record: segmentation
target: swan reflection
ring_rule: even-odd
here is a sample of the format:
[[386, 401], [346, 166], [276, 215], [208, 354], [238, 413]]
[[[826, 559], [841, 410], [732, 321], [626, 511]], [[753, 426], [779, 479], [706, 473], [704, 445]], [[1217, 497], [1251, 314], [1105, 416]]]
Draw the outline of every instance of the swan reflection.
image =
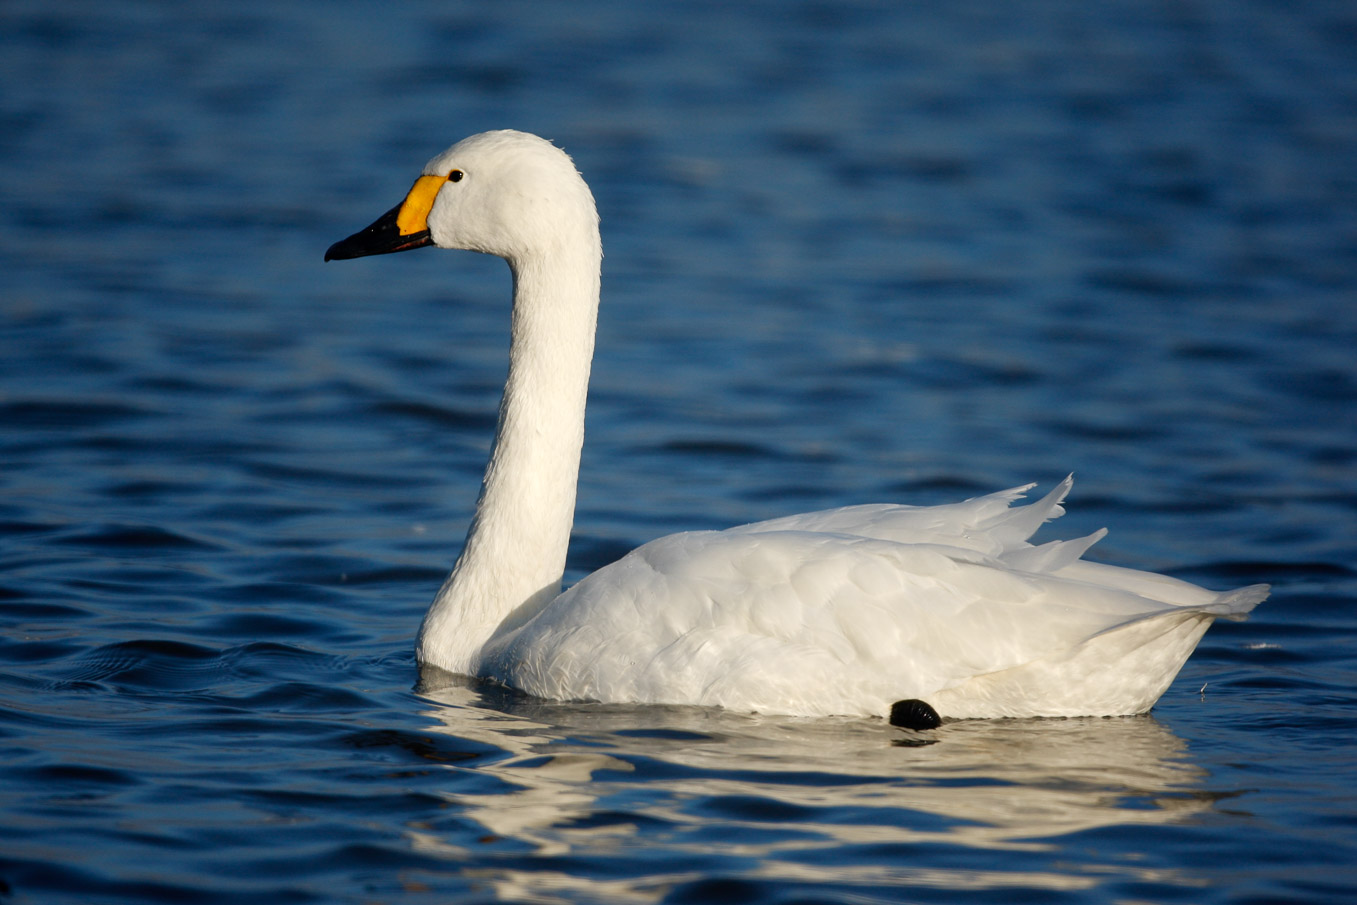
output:
[[[875, 721], [773, 718], [697, 708], [546, 703], [448, 676], [445, 684], [423, 690], [433, 730], [491, 746], [504, 754], [469, 767], [449, 763], [448, 769], [490, 773], [503, 783], [491, 794], [448, 793], [449, 800], [493, 838], [528, 846], [538, 858], [629, 856], [641, 848], [663, 847], [674, 863], [718, 849], [723, 857], [750, 858], [748, 878], [900, 886], [1075, 889], [1097, 886], [1110, 874], [1196, 885], [1190, 877], [1165, 878], [1163, 871], [1117, 862], [1101, 873], [1027, 870], [1021, 858], [997, 858], [994, 870], [921, 869], [919, 845], [959, 846], [995, 852], [1034, 853], [1059, 850], [1061, 837], [1096, 829], [1146, 827], [1176, 822], [1210, 809], [1216, 797], [1200, 788], [1205, 773], [1190, 762], [1184, 742], [1151, 717], [952, 722], [929, 734], [911, 733]], [[598, 885], [575, 872], [521, 871], [430, 832], [414, 831], [419, 849], [470, 862], [466, 871], [492, 885], [503, 898], [542, 898], [584, 889], [608, 899], [648, 901], [699, 875], [679, 869], [669, 876], [646, 871], [644, 890], [627, 880]], [[873, 846], [873, 857], [857, 857], [852, 846]], [[837, 855], [819, 862], [815, 850]]]

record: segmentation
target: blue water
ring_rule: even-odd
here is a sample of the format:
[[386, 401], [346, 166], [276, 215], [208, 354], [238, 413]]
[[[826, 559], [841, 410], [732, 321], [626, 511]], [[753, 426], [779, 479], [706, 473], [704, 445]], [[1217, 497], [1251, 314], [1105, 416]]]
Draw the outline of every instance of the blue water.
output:
[[[442, 3], [8, 3], [0, 20], [0, 902], [562, 902], [1329, 903], [1357, 898], [1357, 19], [1350, 3]], [[469, 683], [421, 692], [411, 649], [419, 618], [458, 550], [486, 456], [506, 360], [508, 272], [496, 259], [432, 251], [324, 265], [323, 250], [399, 201], [425, 160], [461, 136], [495, 126], [534, 130], [567, 147], [594, 188], [604, 221], [605, 291], [569, 580], [658, 534], [877, 499], [929, 504], [1076, 472], [1070, 511], [1045, 538], [1112, 528], [1095, 557], [1225, 588], [1268, 580], [1276, 593], [1247, 623], [1216, 625], [1150, 717], [950, 723], [926, 739], [873, 721], [801, 721], [690, 709], [549, 704]]]

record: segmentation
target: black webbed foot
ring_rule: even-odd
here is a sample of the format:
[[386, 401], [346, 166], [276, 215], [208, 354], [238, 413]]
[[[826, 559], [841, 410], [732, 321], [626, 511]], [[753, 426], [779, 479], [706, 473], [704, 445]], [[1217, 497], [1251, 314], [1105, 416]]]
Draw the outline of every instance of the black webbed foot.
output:
[[916, 699], [907, 699], [895, 702], [892, 706], [889, 718], [890, 725], [916, 730], [929, 730], [937, 728], [942, 721], [935, 709], [924, 701]]

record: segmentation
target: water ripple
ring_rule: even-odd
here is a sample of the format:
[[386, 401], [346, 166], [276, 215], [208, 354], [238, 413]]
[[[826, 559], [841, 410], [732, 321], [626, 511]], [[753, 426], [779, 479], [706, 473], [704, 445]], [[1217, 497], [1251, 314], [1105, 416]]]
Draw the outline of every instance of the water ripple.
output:
[[[4, 902], [872, 902], [1345, 901], [1353, 898], [1356, 558], [1352, 350], [1357, 344], [1357, 134], [1353, 13], [1342, 2], [1143, 8], [1120, 4], [557, 4], [403, 5], [13, 3], [0, 4], [0, 891]], [[412, 168], [458, 134], [508, 125], [544, 133], [569, 149], [598, 197], [608, 255], [570, 580], [657, 535], [869, 500], [937, 503], [1075, 472], [1079, 485], [1053, 537], [1111, 528], [1096, 556], [1223, 588], [1267, 580], [1277, 592], [1248, 622], [1215, 625], [1150, 718], [955, 723], [925, 736], [870, 721], [794, 721], [689, 709], [553, 704], [462, 679], [418, 687], [412, 636], [458, 550], [493, 434], [509, 328], [503, 263], [430, 252], [324, 266], [323, 248], [399, 198]]]

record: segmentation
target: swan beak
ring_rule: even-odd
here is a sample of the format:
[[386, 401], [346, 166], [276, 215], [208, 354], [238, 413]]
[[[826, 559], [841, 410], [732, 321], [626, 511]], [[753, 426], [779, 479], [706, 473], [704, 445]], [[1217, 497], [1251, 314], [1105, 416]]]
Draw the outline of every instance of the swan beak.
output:
[[403, 202], [383, 215], [365, 229], [333, 244], [325, 253], [324, 261], [350, 259], [365, 256], [398, 252], [432, 245], [433, 241], [427, 226], [427, 217], [439, 190], [447, 180], [446, 176], [420, 176]]

